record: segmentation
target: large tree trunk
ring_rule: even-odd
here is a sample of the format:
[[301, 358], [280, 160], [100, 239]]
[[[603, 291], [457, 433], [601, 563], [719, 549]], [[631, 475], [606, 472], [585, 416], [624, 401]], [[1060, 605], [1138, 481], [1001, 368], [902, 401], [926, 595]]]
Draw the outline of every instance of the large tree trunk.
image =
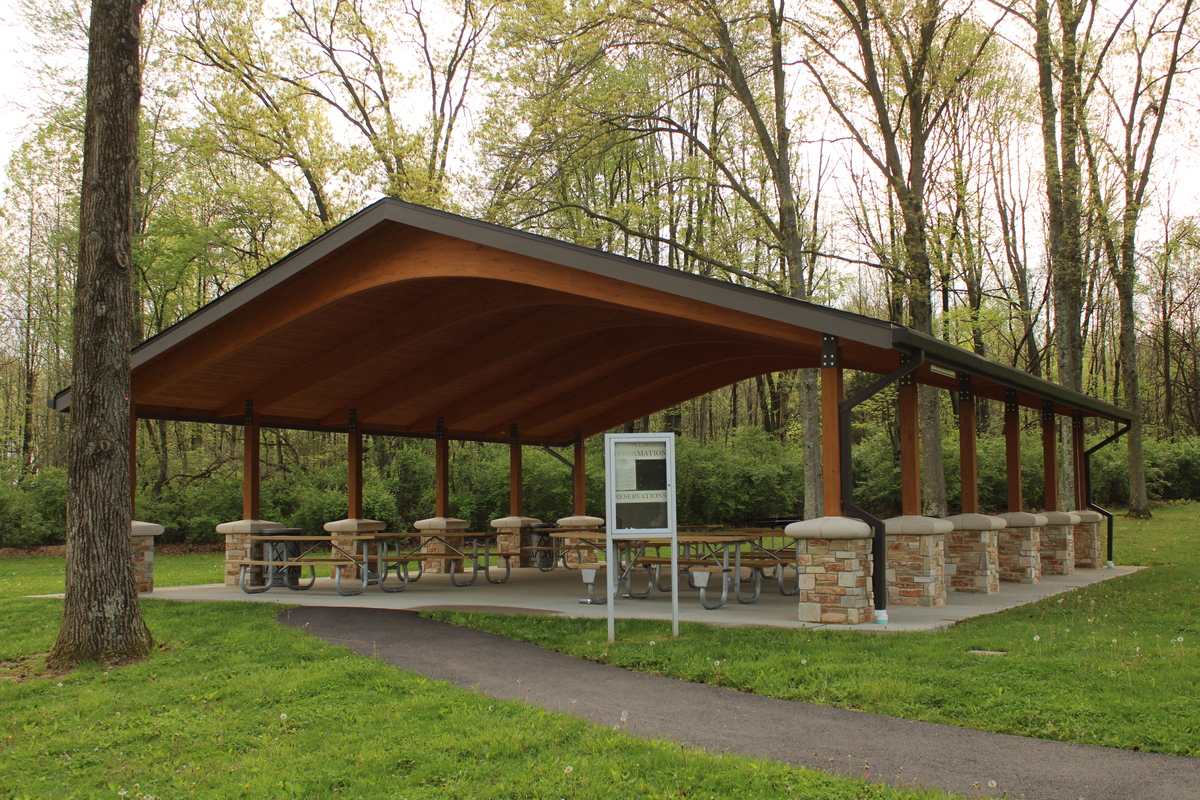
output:
[[67, 522], [66, 590], [61, 629], [48, 661], [58, 669], [89, 660], [112, 663], [145, 658], [153, 641], [140, 613], [132, 563], [129, 454], [133, 199], [137, 178], [137, 142], [140, 95], [140, 0], [94, 0], [91, 13], [83, 176], [80, 216], [80, 253], [76, 289]]

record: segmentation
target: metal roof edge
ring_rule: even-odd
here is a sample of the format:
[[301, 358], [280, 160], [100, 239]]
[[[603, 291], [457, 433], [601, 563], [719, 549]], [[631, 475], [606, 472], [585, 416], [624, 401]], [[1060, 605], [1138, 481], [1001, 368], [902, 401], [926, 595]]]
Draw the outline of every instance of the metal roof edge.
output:
[[896, 326], [897, 342], [923, 350], [931, 362], [990, 379], [1014, 389], [1026, 391], [1032, 394], [1118, 422], [1130, 423], [1139, 416], [1135, 413], [1090, 396], [1083, 394], [985, 357], [932, 336], [901, 326]]

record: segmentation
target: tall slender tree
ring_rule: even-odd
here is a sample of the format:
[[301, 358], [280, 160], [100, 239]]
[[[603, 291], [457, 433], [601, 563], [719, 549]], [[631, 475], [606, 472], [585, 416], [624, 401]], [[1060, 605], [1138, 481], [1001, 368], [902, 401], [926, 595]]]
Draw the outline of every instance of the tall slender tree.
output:
[[93, 0], [90, 22], [83, 175], [81, 190], [79, 262], [76, 289], [68, 502], [66, 589], [61, 628], [48, 662], [61, 669], [89, 660], [111, 663], [142, 659], [148, 654], [153, 640], [140, 612], [132, 565], [130, 474], [130, 350], [132, 322], [132, 245], [137, 168], [138, 120], [141, 93], [140, 34], [141, 0]]

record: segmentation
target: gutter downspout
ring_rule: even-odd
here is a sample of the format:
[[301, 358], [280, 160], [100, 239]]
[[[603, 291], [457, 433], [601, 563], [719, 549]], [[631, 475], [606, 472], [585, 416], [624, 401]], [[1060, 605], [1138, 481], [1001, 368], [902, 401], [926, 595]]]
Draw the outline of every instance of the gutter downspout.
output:
[[1091, 497], [1091, 455], [1102, 448], [1115, 441], [1131, 429], [1131, 423], [1125, 423], [1124, 427], [1120, 429], [1099, 443], [1085, 451], [1084, 467], [1085, 496], [1087, 500], [1087, 507], [1103, 515], [1107, 521], [1107, 549], [1106, 564], [1109, 569], [1114, 568], [1114, 514], [1092, 502]]
[[886, 538], [883, 521], [859, 508], [852, 502], [853, 474], [851, 458], [850, 415], [855, 407], [898, 380], [913, 372], [926, 361], [924, 351], [918, 350], [911, 353], [901, 353], [901, 365], [897, 368], [839, 405], [839, 441], [841, 452], [841, 503], [844, 514], [865, 521], [873, 529], [872, 554], [872, 591], [876, 623], [887, 624]]

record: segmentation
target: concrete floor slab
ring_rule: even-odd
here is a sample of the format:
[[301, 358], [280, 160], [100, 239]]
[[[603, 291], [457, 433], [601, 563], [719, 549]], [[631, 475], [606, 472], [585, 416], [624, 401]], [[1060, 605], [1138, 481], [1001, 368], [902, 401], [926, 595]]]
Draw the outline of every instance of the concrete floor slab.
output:
[[[371, 585], [361, 596], [345, 597], [338, 595], [330, 578], [320, 578], [309, 591], [291, 591], [280, 587], [261, 594], [245, 594], [240, 588], [221, 585], [161, 587], [143, 597], [187, 601], [272, 602], [311, 606], [354, 607], [411, 610], [450, 610], [501, 613], [555, 615], [603, 620], [608, 615], [605, 606], [579, 604], [587, 594], [578, 571], [557, 569], [547, 574], [531, 568], [515, 570], [506, 584], [489, 584], [481, 576], [474, 586], [454, 587], [445, 574], [426, 574], [402, 593], [388, 594]], [[991, 595], [949, 593], [946, 606], [934, 608], [891, 605], [888, 624], [826, 625], [799, 622], [797, 598], [780, 595], [773, 581], [765, 581], [758, 602], [741, 606], [732, 597], [721, 609], [707, 610], [700, 606], [698, 591], [680, 587], [680, 620], [722, 626], [755, 626], [867, 630], [877, 632], [924, 631], [944, 629], [961, 620], [1009, 609], [1100, 581], [1132, 574], [1138, 567], [1116, 568], [1080, 570], [1071, 575], [1046, 576], [1037, 584], [1003, 583], [999, 593]], [[615, 608], [618, 619], [671, 619], [670, 595], [656, 591], [644, 600], [619, 598]]]

